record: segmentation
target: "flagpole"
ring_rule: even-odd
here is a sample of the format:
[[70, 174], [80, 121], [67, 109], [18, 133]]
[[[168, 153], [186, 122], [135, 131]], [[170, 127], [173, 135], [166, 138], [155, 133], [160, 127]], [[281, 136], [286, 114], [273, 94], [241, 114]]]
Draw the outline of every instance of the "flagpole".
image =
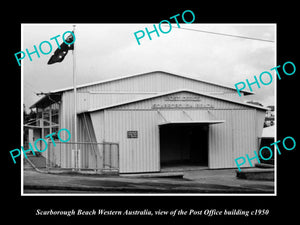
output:
[[[74, 47], [72, 53], [73, 51], [73, 80], [74, 98], [74, 133], [75, 151], [75, 170], [78, 168], [78, 147], [77, 130], [77, 96], [76, 79], [76, 56], [75, 52], [76, 50], [75, 46], [75, 42], [74, 45]], [[75, 29], [76, 25], [73, 25], [73, 32], [75, 35]]]

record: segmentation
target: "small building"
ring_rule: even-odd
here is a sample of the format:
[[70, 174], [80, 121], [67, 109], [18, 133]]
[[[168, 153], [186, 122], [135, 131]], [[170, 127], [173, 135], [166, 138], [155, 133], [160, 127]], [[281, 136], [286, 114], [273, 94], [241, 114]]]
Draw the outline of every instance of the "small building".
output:
[[[272, 158], [268, 160], [263, 160], [260, 156], [260, 161], [264, 163], [270, 164], [274, 164], [274, 145], [270, 145], [273, 144], [275, 141], [275, 125], [272, 126], [266, 127], [263, 128], [263, 129], [261, 137], [259, 139], [259, 148], [257, 149], [263, 148], [261, 147], [268, 146], [271, 150], [272, 148], [272, 153], [273, 157]], [[270, 157], [270, 153], [268, 151], [265, 151], [261, 153], [264, 158], [268, 158]]]
[[[103, 170], [114, 165], [120, 173], [158, 172], [167, 164], [192, 164], [204, 166], [212, 169], [219, 168], [231, 168], [236, 167], [234, 159], [246, 154], [253, 155], [259, 144], [258, 139], [262, 134], [266, 108], [251, 104], [243, 103], [234, 88], [189, 77], [160, 71], [133, 75], [77, 86], [77, 107], [79, 152], [73, 153], [72, 143], [57, 146], [49, 149], [46, 157], [56, 166], [63, 168], [71, 168], [76, 166], [83, 169], [96, 169]], [[42, 128], [41, 132], [42, 138], [56, 129], [67, 128], [74, 136], [74, 97], [73, 88], [66, 88], [51, 92], [35, 103], [31, 108], [36, 108], [43, 121], [45, 114], [49, 122], [47, 129]], [[243, 91], [241, 95], [249, 95], [253, 92]], [[53, 109], [57, 117], [53, 124]]]

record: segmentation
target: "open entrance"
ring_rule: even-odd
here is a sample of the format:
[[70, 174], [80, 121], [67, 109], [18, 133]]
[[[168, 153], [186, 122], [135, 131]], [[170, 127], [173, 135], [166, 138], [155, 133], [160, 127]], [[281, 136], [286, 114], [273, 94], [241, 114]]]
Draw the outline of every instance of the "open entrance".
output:
[[160, 133], [160, 158], [161, 168], [182, 167], [186, 167], [199, 166], [208, 167], [208, 134], [209, 126], [208, 124], [194, 123], [171, 123], [167, 124], [159, 125]]

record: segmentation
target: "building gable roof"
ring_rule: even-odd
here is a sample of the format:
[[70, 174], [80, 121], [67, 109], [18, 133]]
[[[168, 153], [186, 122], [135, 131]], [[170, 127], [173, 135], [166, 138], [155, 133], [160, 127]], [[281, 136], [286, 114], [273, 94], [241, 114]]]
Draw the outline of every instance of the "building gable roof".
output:
[[[158, 73], [166, 74], [171, 76], [178, 77], [193, 81], [220, 87], [232, 90], [232, 91], [236, 91], [236, 89], [235, 88], [224, 85], [214, 83], [206, 81], [191, 77], [172, 73], [163, 71], [153, 71], [145, 73], [131, 75], [114, 78], [95, 82], [88, 83], [76, 86], [77, 90], [81, 88], [108, 83], [113, 82], [119, 81], [123, 79], [128, 79], [137, 77], [146, 76], [151, 74]], [[71, 91], [75, 88], [73, 87], [66, 87], [68, 88], [64, 88], [51, 91], [45, 96], [32, 105], [30, 108], [36, 107], [36, 106], [45, 102], [47, 103], [47, 99], [55, 95], [60, 95], [62, 92]], [[254, 94], [253, 92], [245, 91], [240, 91], [245, 95], [249, 95]]]
[[[137, 74], [124, 76], [110, 79], [102, 80], [103, 81], [92, 82], [80, 85], [77, 85], [77, 89], [94, 85], [102, 84], [116, 81], [120, 80], [125, 79], [143, 76], [147, 76], [147, 75], [159, 72], [160, 73], [171, 75], [171, 76], [183, 78], [195, 81], [209, 84], [226, 88], [236, 91], [236, 89], [232, 87], [224, 85], [218, 84], [211, 82], [206, 81], [196, 78], [188, 76], [176, 74], [164, 71], [152, 71], [150, 72]], [[55, 93], [62, 92], [66, 91], [73, 90], [73, 87], [69, 87], [67, 88], [59, 89], [49, 92], [51, 93]], [[250, 95], [254, 93], [253, 92], [245, 91], [240, 91], [246, 95]]]
[[[86, 111], [85, 112], [92, 112], [97, 111], [114, 108], [121, 106], [135, 103], [148, 100], [157, 98], [168, 95], [183, 92], [187, 92], [211, 98], [224, 101], [248, 107], [253, 108], [264, 110], [268, 110], [267, 108], [256, 105], [245, 103], [229, 99], [217, 96], [191, 90], [185, 89], [180, 89], [178, 90], [172, 91], [154, 95], [149, 97], [146, 97], [129, 101], [124, 102], [115, 104], [109, 105], [102, 107], [91, 109], [90, 109]], [[81, 112], [81, 113], [85, 113], [83, 112]]]

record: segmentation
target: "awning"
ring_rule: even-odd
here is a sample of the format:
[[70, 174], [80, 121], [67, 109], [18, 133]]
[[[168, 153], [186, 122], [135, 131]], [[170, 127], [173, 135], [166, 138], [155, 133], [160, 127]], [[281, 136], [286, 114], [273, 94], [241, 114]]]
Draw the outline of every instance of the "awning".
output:
[[168, 121], [160, 123], [159, 126], [170, 125], [174, 125], [178, 124], [176, 125], [191, 124], [195, 124], [210, 125], [223, 123], [226, 121], [224, 120], [208, 120], [194, 121], [190, 121], [186, 120], [188, 121]]
[[50, 105], [54, 103], [56, 103], [60, 101], [61, 101], [61, 94], [59, 93], [44, 93], [44, 96], [41, 98], [35, 103], [29, 107], [31, 109], [36, 107], [37, 108], [45, 108]]

